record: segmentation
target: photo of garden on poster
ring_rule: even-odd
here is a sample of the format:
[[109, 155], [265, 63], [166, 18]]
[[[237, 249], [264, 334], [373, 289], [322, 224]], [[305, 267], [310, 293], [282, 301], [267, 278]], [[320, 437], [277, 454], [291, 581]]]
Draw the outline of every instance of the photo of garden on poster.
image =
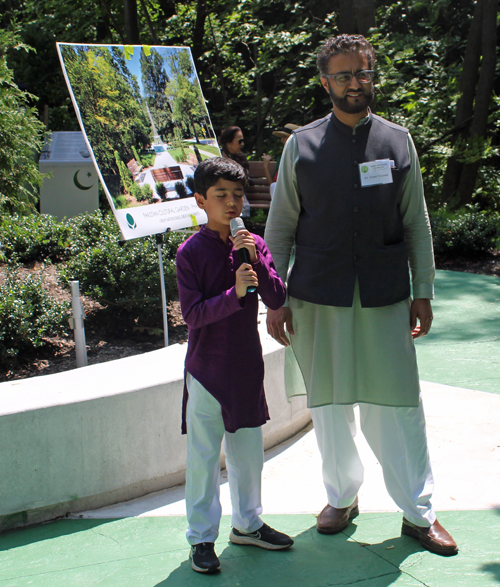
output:
[[79, 122], [100, 179], [124, 240], [196, 226], [206, 222], [206, 214], [197, 207], [194, 195], [194, 170], [203, 159], [221, 155], [218, 146], [189, 47], [72, 44], [57, 43], [58, 52], [66, 81]]

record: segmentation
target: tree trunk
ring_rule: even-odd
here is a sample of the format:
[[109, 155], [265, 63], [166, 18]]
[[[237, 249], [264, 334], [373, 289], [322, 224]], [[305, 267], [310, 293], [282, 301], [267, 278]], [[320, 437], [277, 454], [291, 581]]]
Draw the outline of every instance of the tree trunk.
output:
[[141, 44], [140, 41], [137, 6], [137, 0], [124, 0], [124, 18], [126, 42], [131, 45], [136, 45]]
[[[496, 63], [496, 41], [498, 0], [484, 0], [482, 25], [482, 60], [475, 104], [474, 117], [470, 132], [470, 145], [477, 139], [484, 141], [486, 137], [489, 110], [495, 77]], [[471, 163], [464, 164], [458, 188], [459, 197], [458, 208], [472, 201], [477, 175], [481, 162], [480, 160]]]
[[207, 7], [207, 0], [198, 0], [195, 26], [193, 31], [192, 46], [193, 58], [196, 65], [199, 58], [203, 53], [205, 24], [208, 12]]
[[346, 33], [351, 34], [355, 33], [355, 15], [354, 4], [353, 0], [339, 0], [338, 28], [340, 34]]
[[256, 155], [259, 160], [263, 151], [263, 142], [262, 129], [263, 125], [262, 114], [262, 82], [259, 70], [258, 49], [256, 42], [253, 47], [255, 71], [256, 91], [256, 121], [258, 132], [256, 139]]
[[[459, 137], [465, 138], [468, 134], [467, 127], [461, 126], [465, 120], [470, 119], [473, 115], [473, 106], [481, 56], [482, 17], [484, 0], [478, 0], [475, 7], [466, 47], [460, 83], [460, 97], [457, 104], [454, 127], [461, 127], [460, 131], [453, 135], [451, 142], [452, 148], [456, 143]], [[458, 160], [458, 156], [452, 154], [448, 160], [443, 182], [441, 201], [446, 204], [455, 196], [458, 186], [463, 165]]]
[[358, 31], [361, 35], [366, 36], [370, 28], [374, 27], [376, 26], [375, 5], [374, 0], [354, 0], [356, 21], [358, 26]]

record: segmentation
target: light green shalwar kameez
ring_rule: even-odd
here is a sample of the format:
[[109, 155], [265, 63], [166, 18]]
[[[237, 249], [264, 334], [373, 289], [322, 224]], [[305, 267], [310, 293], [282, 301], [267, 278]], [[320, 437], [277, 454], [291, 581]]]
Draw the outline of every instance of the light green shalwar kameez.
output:
[[[415, 351], [410, 329], [410, 299], [389, 306], [374, 308], [362, 308], [356, 283], [353, 306], [349, 308], [318, 305], [290, 297], [288, 301], [293, 317], [294, 334], [286, 351], [285, 385], [289, 396], [308, 394], [308, 407], [315, 407], [331, 404], [354, 404], [362, 402], [386, 406], [407, 407], [418, 407], [420, 390]], [[411, 167], [405, 180], [400, 211], [402, 216], [411, 271], [413, 298], [434, 298], [433, 282], [435, 271], [430, 226], [425, 203], [419, 162], [412, 139], [409, 134], [408, 145]], [[297, 141], [293, 135], [285, 144], [276, 189], [266, 229], [265, 239], [271, 251], [280, 277], [286, 280], [300, 209], [300, 200], [295, 168], [298, 157]], [[367, 122], [367, 118], [360, 121], [358, 126]]]

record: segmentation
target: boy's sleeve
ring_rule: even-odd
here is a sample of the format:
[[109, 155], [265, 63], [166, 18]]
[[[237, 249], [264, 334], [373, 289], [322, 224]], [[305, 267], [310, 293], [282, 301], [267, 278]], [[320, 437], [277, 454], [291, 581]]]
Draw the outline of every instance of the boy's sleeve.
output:
[[244, 298], [238, 299], [234, 286], [211, 299], [204, 299], [201, 286], [193, 264], [188, 254], [181, 249], [176, 256], [179, 298], [183, 317], [187, 325], [191, 328], [199, 328], [225, 318], [244, 307]]
[[257, 290], [265, 305], [273, 310], [279, 309], [283, 304], [286, 298], [286, 289], [276, 270], [271, 254], [262, 238], [255, 236], [256, 246], [257, 261], [252, 265], [257, 274], [259, 285]]

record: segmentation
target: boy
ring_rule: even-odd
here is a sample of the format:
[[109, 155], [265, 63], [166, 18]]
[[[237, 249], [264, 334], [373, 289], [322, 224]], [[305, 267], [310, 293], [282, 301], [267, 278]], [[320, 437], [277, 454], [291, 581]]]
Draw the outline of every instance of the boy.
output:
[[[207, 213], [208, 223], [179, 247], [177, 255], [177, 275], [182, 313], [189, 329], [189, 339], [185, 365], [185, 385], [183, 403], [183, 433], [187, 433], [186, 506], [188, 522], [187, 539], [191, 546], [192, 569], [199, 572], [212, 573], [220, 569], [220, 564], [213, 547], [218, 534], [221, 512], [219, 497], [219, 462], [221, 440], [225, 438], [226, 460], [232, 507], [232, 526], [230, 542], [253, 545], [272, 550], [289, 548], [294, 542], [291, 538], [270, 528], [258, 517], [261, 512], [261, 475], [263, 464], [263, 445], [261, 427], [269, 418], [263, 387], [264, 367], [257, 325], [258, 293], [268, 307], [279, 309], [285, 300], [285, 289], [275, 270], [273, 261], [263, 239], [241, 229], [234, 238], [230, 236], [230, 221], [241, 214], [246, 176], [242, 167], [231, 159], [212, 158], [206, 160], [197, 167], [194, 177], [196, 204]], [[247, 248], [251, 264], [240, 264], [237, 253], [239, 248]], [[247, 293], [247, 287], [258, 287], [258, 292]]]

